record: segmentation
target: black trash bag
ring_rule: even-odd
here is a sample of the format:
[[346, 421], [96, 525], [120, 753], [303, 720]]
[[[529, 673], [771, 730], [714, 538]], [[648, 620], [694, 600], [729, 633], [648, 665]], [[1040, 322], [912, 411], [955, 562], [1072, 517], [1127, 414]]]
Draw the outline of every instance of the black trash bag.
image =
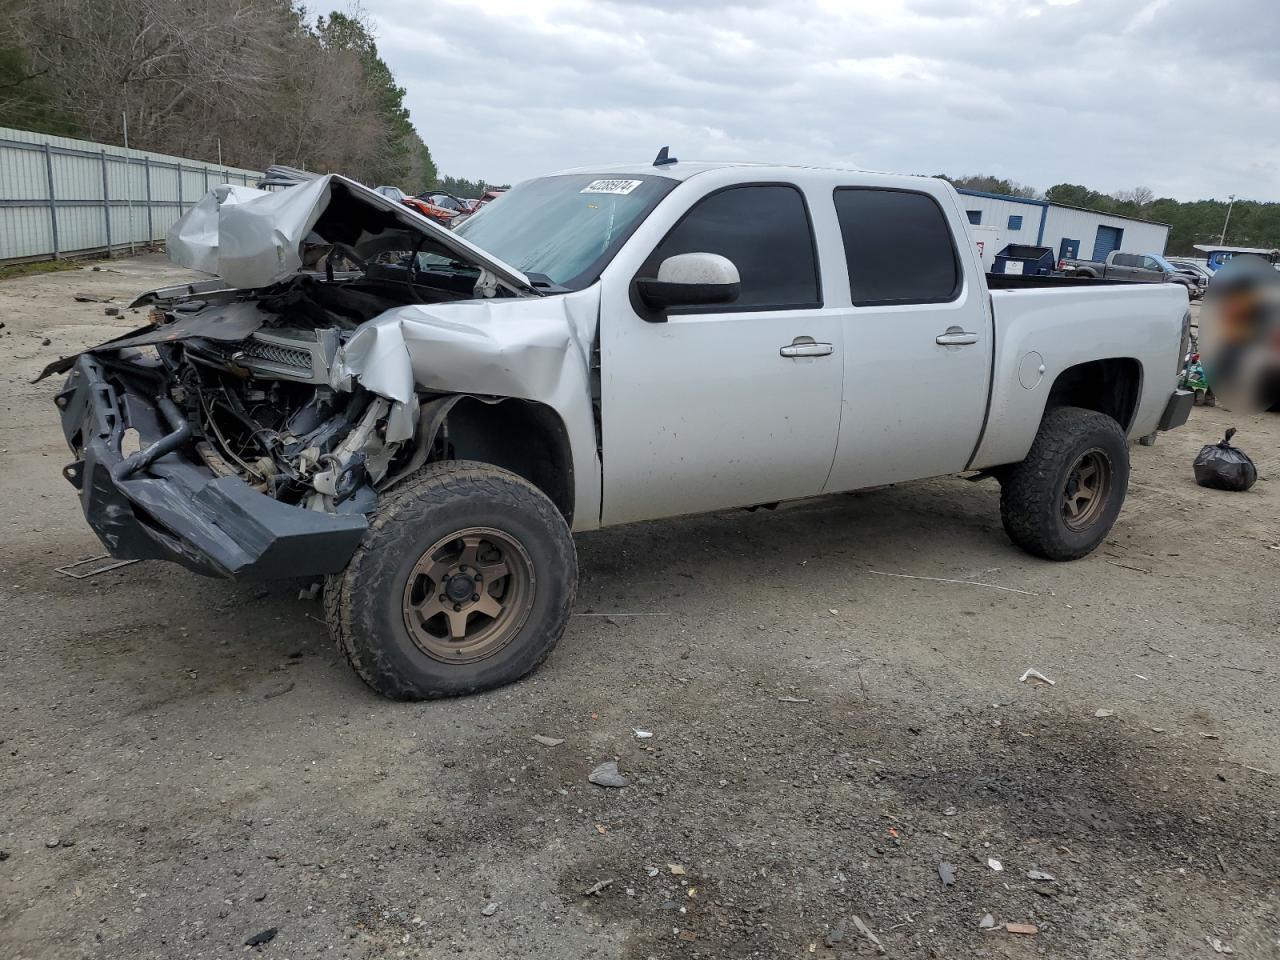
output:
[[1236, 428], [1229, 428], [1221, 442], [1204, 446], [1194, 460], [1194, 470], [1196, 481], [1200, 486], [1231, 491], [1246, 491], [1257, 481], [1256, 467], [1247, 454], [1229, 444], [1236, 432]]

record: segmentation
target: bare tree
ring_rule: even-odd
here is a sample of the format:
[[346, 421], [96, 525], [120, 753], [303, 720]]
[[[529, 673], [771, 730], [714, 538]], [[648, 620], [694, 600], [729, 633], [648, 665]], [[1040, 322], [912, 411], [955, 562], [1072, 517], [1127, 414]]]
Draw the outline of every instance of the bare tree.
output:
[[20, 0], [20, 14], [10, 21], [34, 72], [40, 72], [54, 100], [90, 139], [119, 143], [122, 112], [128, 116], [131, 145], [175, 155], [211, 158], [220, 152], [229, 164], [259, 167], [275, 162], [321, 171], [341, 172], [365, 180], [407, 165], [403, 131], [392, 131], [384, 101], [386, 90], [371, 78], [361, 51], [325, 44], [289, 0]]
[[1122, 190], [1113, 194], [1113, 198], [1120, 203], [1131, 203], [1141, 208], [1146, 206], [1154, 200], [1154, 193], [1149, 187], [1139, 186], [1129, 190]]

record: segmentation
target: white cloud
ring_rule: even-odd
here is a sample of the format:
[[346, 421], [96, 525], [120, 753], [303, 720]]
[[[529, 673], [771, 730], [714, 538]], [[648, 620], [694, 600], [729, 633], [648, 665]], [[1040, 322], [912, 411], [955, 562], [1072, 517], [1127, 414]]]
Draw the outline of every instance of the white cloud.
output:
[[1280, 7], [1271, 0], [1237, 0], [1207, 13], [1202, 0], [822, 0], [805, 8], [785, 0], [716, 3], [691, 0], [438, 0], [425, 10], [417, 0], [364, 0], [378, 28], [380, 51], [408, 92], [407, 106], [443, 172], [510, 182], [569, 166], [650, 158], [663, 143], [685, 159], [743, 159], [847, 165], [914, 173], [992, 173], [1043, 187], [1068, 180], [1108, 192], [1141, 184], [1178, 199], [1236, 195], [1280, 200]]

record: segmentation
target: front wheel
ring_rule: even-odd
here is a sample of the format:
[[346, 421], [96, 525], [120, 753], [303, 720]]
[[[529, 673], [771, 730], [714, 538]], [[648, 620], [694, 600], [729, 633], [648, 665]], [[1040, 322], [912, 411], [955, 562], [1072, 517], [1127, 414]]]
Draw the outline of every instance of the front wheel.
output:
[[535, 668], [550, 653], [565, 629], [577, 584], [577, 554], [565, 519], [543, 493], [515, 474], [481, 463], [450, 461], [430, 465], [390, 493], [346, 570], [326, 583], [326, 613], [330, 632], [360, 677], [381, 695], [400, 700], [416, 700], [472, 693], [513, 682]]
[[1001, 516], [1006, 533], [1017, 546], [1036, 556], [1058, 561], [1075, 560], [1093, 551], [1109, 533], [1123, 504], [1129, 477], [1128, 443], [1117, 421], [1104, 414], [1076, 407], [1063, 407], [1047, 412], [1025, 460], [1009, 468], [1001, 487]]

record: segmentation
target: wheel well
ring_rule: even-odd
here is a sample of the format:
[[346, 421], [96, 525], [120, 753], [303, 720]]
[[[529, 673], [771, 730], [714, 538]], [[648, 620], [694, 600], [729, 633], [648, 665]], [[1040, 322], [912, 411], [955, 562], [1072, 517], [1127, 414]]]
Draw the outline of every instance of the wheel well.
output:
[[524, 478], [545, 493], [571, 526], [574, 512], [574, 474], [568, 434], [559, 415], [545, 404], [515, 399], [487, 402], [471, 397], [462, 397], [451, 409], [445, 422], [448, 457], [485, 462], [510, 471]]
[[1068, 368], [1060, 373], [1051, 388], [1046, 406], [1046, 412], [1064, 406], [1074, 406], [1096, 411], [1112, 417], [1127, 432], [1133, 420], [1141, 390], [1142, 368], [1138, 360], [1131, 358], [1109, 358], [1086, 362]]

